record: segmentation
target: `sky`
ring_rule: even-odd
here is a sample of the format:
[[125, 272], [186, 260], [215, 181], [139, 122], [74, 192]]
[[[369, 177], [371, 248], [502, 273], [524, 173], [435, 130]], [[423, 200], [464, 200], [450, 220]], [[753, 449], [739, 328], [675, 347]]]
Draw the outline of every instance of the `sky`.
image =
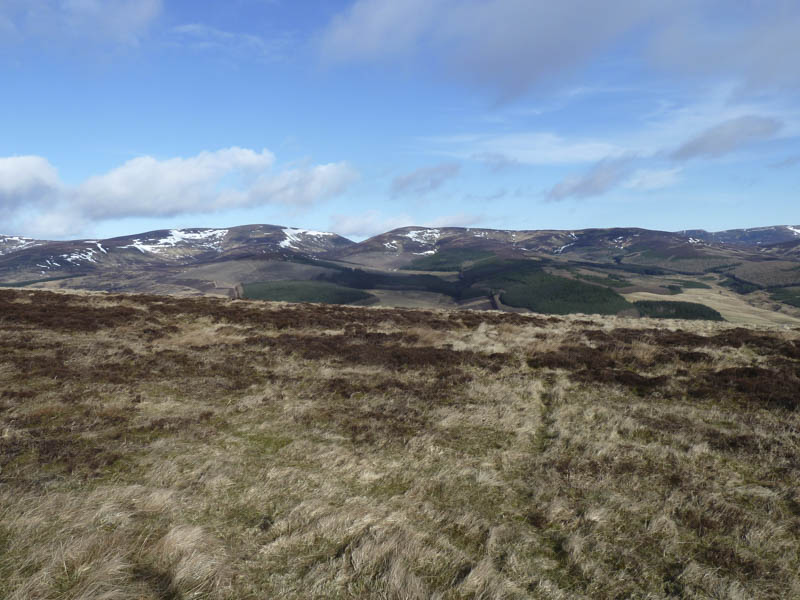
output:
[[571, 229], [632, 226], [671, 231], [694, 228], [717, 230], [800, 223], [800, 1], [781, 0], [379, 0], [0, 0], [0, 233], [48, 239], [104, 238], [166, 228], [217, 227], [266, 223], [337, 232], [356, 241], [401, 226], [457, 226], [508, 229]]

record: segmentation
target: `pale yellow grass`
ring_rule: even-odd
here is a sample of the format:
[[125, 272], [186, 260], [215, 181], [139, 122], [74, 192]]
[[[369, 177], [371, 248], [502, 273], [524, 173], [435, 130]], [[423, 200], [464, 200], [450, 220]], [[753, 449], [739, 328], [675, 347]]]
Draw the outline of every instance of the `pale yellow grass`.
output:
[[[800, 318], [787, 314], [754, 306], [750, 304], [739, 295], [721, 288], [709, 289], [685, 289], [682, 293], [666, 298], [672, 301], [683, 301], [700, 303], [716, 310], [730, 323], [745, 325], [768, 326], [800, 326]], [[666, 296], [644, 292], [636, 292], [622, 295], [630, 301], [641, 300], [653, 300], [664, 301]]]

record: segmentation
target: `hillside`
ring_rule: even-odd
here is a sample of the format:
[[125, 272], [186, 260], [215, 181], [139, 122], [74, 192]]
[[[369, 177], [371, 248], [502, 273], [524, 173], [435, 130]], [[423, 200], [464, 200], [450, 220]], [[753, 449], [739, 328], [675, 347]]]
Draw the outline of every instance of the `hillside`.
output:
[[[268, 300], [333, 302], [436, 308], [492, 309], [515, 312], [611, 314], [726, 319], [735, 322], [800, 323], [797, 299], [800, 292], [800, 226], [782, 226], [710, 233], [700, 230], [669, 232], [630, 228], [591, 229], [570, 231], [542, 230], [516, 231], [450, 227], [444, 228], [402, 227], [356, 243], [332, 233], [269, 225], [251, 225], [222, 229], [190, 229], [157, 231], [111, 239], [48, 242], [0, 235], [0, 285], [36, 288], [254, 298]], [[646, 307], [641, 302], [662, 303]]]
[[797, 391], [800, 387], [800, 329], [738, 326], [722, 322], [555, 316], [272, 303], [145, 295], [66, 293], [4, 288], [0, 297], [0, 598], [222, 599], [299, 598], [783, 598], [800, 596], [800, 451]]

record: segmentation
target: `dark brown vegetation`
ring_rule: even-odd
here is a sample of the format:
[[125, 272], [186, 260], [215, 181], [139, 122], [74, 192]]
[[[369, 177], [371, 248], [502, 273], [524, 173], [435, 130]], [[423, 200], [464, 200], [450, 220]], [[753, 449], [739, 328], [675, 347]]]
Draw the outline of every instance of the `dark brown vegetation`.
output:
[[647, 320], [554, 318], [470, 311], [453, 312], [253, 303], [149, 296], [88, 295], [0, 289], [0, 598], [423, 598], [437, 595], [443, 598], [786, 598], [800, 595], [800, 414], [800, 335], [796, 332], [670, 321], [657, 329]]

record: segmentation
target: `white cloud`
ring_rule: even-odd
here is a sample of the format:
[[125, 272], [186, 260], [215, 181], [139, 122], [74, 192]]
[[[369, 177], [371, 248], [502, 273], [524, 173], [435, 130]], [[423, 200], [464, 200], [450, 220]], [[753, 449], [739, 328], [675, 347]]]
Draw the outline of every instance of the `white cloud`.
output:
[[4, 21], [16, 31], [18, 38], [24, 39], [30, 37], [45, 38], [49, 41], [71, 40], [83, 43], [87, 40], [102, 41], [127, 45], [136, 45], [161, 14], [163, 7], [163, 0], [4, 0], [0, 5], [0, 21]]
[[438, 15], [444, 3], [440, 0], [405, 0], [401, 2], [388, 0], [359, 0], [353, 4], [347, 12], [336, 16], [325, 31], [322, 43], [323, 60], [332, 61], [374, 59], [404, 55], [411, 51], [421, 36], [425, 35], [432, 22]]
[[682, 74], [700, 77], [705, 83], [709, 76], [736, 80], [740, 85], [739, 91], [752, 91], [796, 89], [800, 86], [800, 71], [796, 68], [800, 58], [800, 47], [797, 42], [800, 25], [800, 4], [793, 0], [763, 0], [756, 2], [738, 2], [733, 4], [727, 0], [704, 0], [695, 4], [690, 12], [673, 19], [655, 36], [649, 53], [656, 63]]
[[20, 156], [16, 157], [0, 158], [0, 208], [9, 213], [14, 210], [20, 205], [30, 205], [40, 202], [56, 193], [61, 186], [57, 171], [47, 160], [37, 156]]
[[394, 178], [391, 187], [391, 192], [393, 196], [408, 194], [412, 194], [421, 195], [439, 189], [448, 180], [457, 176], [460, 171], [460, 166], [456, 163], [444, 163], [436, 165], [422, 168]]
[[246, 205], [273, 204], [284, 204], [299, 207], [308, 206], [318, 201], [341, 194], [359, 178], [357, 171], [345, 161], [306, 168], [288, 170], [273, 176], [260, 176], [249, 191]]
[[[324, 33], [320, 50], [325, 60], [343, 62], [373, 62], [410, 56], [442, 68], [449, 74], [469, 83], [488, 87], [507, 97], [517, 96], [542, 80], [554, 78], [594, 57], [636, 26], [649, 24], [669, 12], [664, 3], [653, 0], [617, 0], [602, 2], [591, 0], [563, 0], [559, 2], [536, 2], [522, 0], [358, 0], [346, 11], [335, 17]], [[684, 5], [684, 0], [677, 0], [670, 5]]]
[[709, 128], [686, 142], [671, 154], [672, 158], [679, 160], [686, 160], [697, 157], [718, 157], [732, 152], [750, 143], [771, 138], [783, 127], [783, 123], [775, 118], [752, 115], [746, 115], [737, 118], [728, 120]]
[[583, 198], [601, 195], [615, 187], [628, 175], [630, 164], [630, 159], [603, 160], [588, 172], [580, 176], [569, 176], [554, 186], [547, 194], [547, 198], [552, 201], [561, 201], [570, 197]]
[[600, 161], [609, 156], [618, 156], [624, 153], [623, 148], [612, 143], [600, 140], [586, 139], [571, 140], [549, 132], [522, 132], [506, 134], [471, 134], [433, 137], [423, 140], [434, 149], [444, 154], [466, 159], [476, 159], [486, 163], [486, 157], [491, 157], [491, 163], [535, 165], [558, 165]]
[[91, 177], [81, 184], [69, 186], [60, 181], [54, 167], [42, 157], [15, 157], [0, 159], [0, 203], [10, 219], [41, 232], [62, 235], [79, 232], [87, 223], [127, 217], [162, 217], [182, 214], [211, 213], [228, 209], [271, 205], [283, 205], [301, 208], [343, 193], [359, 176], [354, 168], [345, 162], [305, 166], [279, 170], [274, 168], [275, 158], [271, 152], [233, 147], [185, 158], [160, 160], [147, 156], [133, 159], [106, 173]]
[[659, 65], [683, 76], [701, 75], [721, 80], [733, 79], [752, 90], [800, 86], [798, 31], [800, 27], [800, 4], [790, 0], [764, 0], [731, 4], [730, 0], [561, 0], [557, 2], [512, 0], [357, 0], [332, 20], [322, 35], [321, 51], [324, 61], [377, 63], [399, 59], [416, 59], [421, 68], [432, 68], [464, 82], [491, 89], [504, 98], [517, 96], [545, 81], [560, 78], [586, 63], [606, 58], [623, 42], [627, 61]]
[[269, 39], [259, 36], [246, 33], [226, 31], [203, 24], [195, 23], [189, 23], [172, 28], [171, 32], [177, 44], [194, 51], [211, 53], [215, 56], [225, 56], [236, 59], [254, 59], [260, 61], [273, 61], [282, 58], [290, 39], [285, 35]]
[[405, 214], [390, 216], [386, 216], [375, 210], [370, 210], [363, 213], [352, 215], [332, 215], [328, 229], [346, 237], [364, 238], [379, 234], [396, 228], [408, 226], [413, 224], [413, 218]]
[[[231, 202], [228, 196], [217, 189], [217, 184], [224, 178], [253, 176], [270, 168], [274, 162], [274, 156], [268, 151], [257, 152], [235, 147], [213, 152], [203, 152], [191, 158], [173, 158], [161, 161], [149, 156], [135, 158], [102, 175], [92, 177], [74, 190], [75, 202], [88, 217], [103, 219], [126, 216], [165, 216], [188, 212], [201, 212], [212, 211], [226, 204], [246, 203], [246, 197]], [[237, 187], [227, 191], [244, 192]]]
[[676, 184], [680, 179], [681, 168], [674, 168], [672, 169], [640, 169], [635, 171], [622, 185], [626, 188], [641, 191], [648, 191], [670, 187]]

